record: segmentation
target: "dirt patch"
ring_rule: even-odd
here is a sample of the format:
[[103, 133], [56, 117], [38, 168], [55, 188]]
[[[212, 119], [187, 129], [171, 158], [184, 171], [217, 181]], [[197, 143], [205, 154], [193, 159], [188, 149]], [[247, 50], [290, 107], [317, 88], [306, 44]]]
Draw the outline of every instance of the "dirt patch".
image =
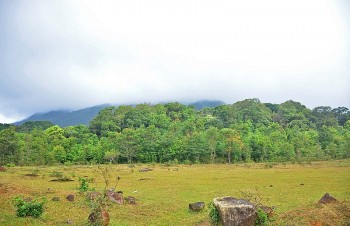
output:
[[27, 194], [31, 192], [30, 190], [24, 187], [17, 186], [13, 186], [6, 184], [0, 183], [0, 192], [1, 196], [11, 196], [15, 194], [18, 195], [23, 194]]
[[316, 204], [310, 207], [305, 208], [301, 208], [288, 212], [284, 213], [280, 216], [278, 221], [284, 225], [296, 225], [300, 224], [317, 226], [318, 225], [349, 225], [350, 221], [350, 201], [345, 201], [341, 202], [328, 204]]

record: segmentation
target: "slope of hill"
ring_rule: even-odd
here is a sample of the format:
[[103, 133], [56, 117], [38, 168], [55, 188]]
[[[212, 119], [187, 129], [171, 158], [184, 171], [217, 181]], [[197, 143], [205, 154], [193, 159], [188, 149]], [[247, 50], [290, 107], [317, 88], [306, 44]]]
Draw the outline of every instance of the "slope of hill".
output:
[[198, 101], [190, 104], [190, 105], [194, 106], [196, 110], [201, 110], [205, 108], [210, 108], [215, 107], [226, 104], [222, 101], [216, 100], [200, 100], [202, 101]]
[[88, 125], [91, 120], [97, 115], [100, 110], [109, 106], [111, 106], [107, 104], [103, 104], [105, 105], [101, 105], [82, 109], [74, 111], [52, 111], [45, 113], [41, 113], [35, 114], [24, 120], [14, 123], [16, 125], [21, 125], [29, 121], [48, 121], [52, 122], [52, 123], [60, 126], [63, 127], [82, 124], [84, 125]]
[[[52, 111], [45, 113], [38, 113], [33, 115], [28, 118], [18, 122], [16, 122], [13, 124], [19, 126], [29, 121], [48, 121], [53, 123], [62, 127], [72, 126], [81, 124], [85, 125], [89, 125], [90, 121], [99, 113], [99, 111], [112, 105], [106, 104], [96, 106], [82, 109], [74, 111], [66, 111], [62, 110], [56, 111]], [[193, 105], [196, 110], [200, 110], [204, 108], [214, 107], [225, 104], [224, 102], [215, 100], [214, 101], [210, 100], [202, 100], [187, 105]], [[132, 105], [134, 104], [129, 104]]]

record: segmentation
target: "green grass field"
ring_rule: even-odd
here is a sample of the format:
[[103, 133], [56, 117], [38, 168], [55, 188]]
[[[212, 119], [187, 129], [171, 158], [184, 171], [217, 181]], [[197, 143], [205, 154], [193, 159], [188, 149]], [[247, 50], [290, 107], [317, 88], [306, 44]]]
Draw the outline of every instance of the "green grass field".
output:
[[[111, 177], [110, 187], [114, 187], [115, 177], [121, 177], [116, 189], [123, 191], [125, 197], [129, 195], [136, 197], [137, 205], [125, 205], [112, 204], [107, 207], [110, 215], [110, 225], [208, 225], [209, 218], [207, 210], [199, 213], [195, 213], [188, 210], [188, 204], [192, 202], [201, 201], [208, 203], [215, 197], [224, 196], [231, 196], [242, 198], [242, 192], [250, 192], [254, 195], [262, 198], [263, 204], [276, 207], [275, 220], [272, 224], [283, 225], [287, 222], [293, 222], [297, 217], [300, 224], [306, 224], [311, 216], [300, 216], [294, 212], [299, 208], [313, 211], [322, 208], [314, 204], [327, 192], [334, 196], [344, 204], [344, 208], [349, 207], [350, 195], [350, 159], [324, 162], [313, 162], [309, 164], [243, 164], [221, 165], [180, 165], [174, 166], [152, 165], [137, 165], [133, 168], [123, 165], [101, 166], [110, 168]], [[104, 179], [96, 172], [97, 166], [56, 166], [54, 167], [10, 167], [4, 172], [0, 172], [0, 225], [65, 225], [68, 219], [72, 219], [74, 225], [87, 225], [87, 218], [90, 212], [85, 196], [78, 191], [79, 177], [84, 177], [94, 178], [94, 182], [89, 183], [90, 187], [102, 192], [104, 185]], [[32, 197], [38, 196], [47, 198], [44, 214], [39, 218], [20, 218], [16, 216], [12, 199], [17, 196]], [[74, 180], [70, 182], [51, 182], [50, 173], [54, 171], [59, 171]], [[68, 202], [65, 198], [69, 193], [73, 193], [77, 196], [74, 202]], [[138, 172], [142, 167], [150, 167], [154, 171], [146, 172]], [[55, 196], [59, 196], [61, 201], [55, 202], [50, 199]], [[36, 170], [37, 176], [25, 176]], [[315, 219], [318, 213], [314, 212]]]

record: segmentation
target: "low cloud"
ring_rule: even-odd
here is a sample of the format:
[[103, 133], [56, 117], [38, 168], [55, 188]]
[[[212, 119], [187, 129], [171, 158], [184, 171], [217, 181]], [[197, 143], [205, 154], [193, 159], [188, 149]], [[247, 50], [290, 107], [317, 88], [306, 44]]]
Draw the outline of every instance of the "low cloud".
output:
[[57, 109], [75, 109], [105, 103], [159, 102], [181, 100], [218, 99], [231, 103], [247, 98], [258, 97], [261, 101], [278, 103], [291, 99], [299, 101], [311, 108], [321, 105], [338, 106], [350, 106], [350, 71], [349, 18], [342, 10], [348, 4], [314, 0], [309, 6], [300, 1], [289, 1], [290, 5], [271, 0], [269, 5], [258, 1], [218, 1], [178, 1], [171, 3], [160, 1], [151, 1], [146, 4], [142, 1], [58, 1], [52, 2], [30, 1], [1, 1], [0, 6], [0, 27], [4, 34], [0, 38], [0, 68], [0, 122], [9, 122], [34, 113]]

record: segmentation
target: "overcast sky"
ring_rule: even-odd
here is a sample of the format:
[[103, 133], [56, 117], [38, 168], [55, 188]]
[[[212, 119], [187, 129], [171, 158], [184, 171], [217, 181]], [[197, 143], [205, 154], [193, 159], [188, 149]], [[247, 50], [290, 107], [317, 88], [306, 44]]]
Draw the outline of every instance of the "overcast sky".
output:
[[346, 0], [214, 0], [178, 0], [174, 1], [160, 0], [134, 1], [68, 0], [42, 1], [0, 0], [0, 122], [12, 122], [35, 113], [59, 109], [77, 109], [107, 103], [114, 104], [171, 101], [193, 101], [205, 99], [213, 99], [231, 103], [248, 98], [258, 98], [263, 102], [280, 103], [291, 99], [300, 102], [310, 108], [322, 105], [334, 107], [343, 106], [350, 107], [350, 3]]

